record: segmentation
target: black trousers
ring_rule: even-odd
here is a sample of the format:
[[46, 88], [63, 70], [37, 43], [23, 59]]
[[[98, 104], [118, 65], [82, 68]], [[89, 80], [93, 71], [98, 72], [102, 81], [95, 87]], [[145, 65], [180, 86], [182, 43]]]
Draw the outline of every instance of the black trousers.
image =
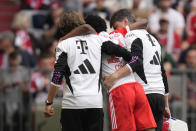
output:
[[149, 103], [151, 107], [152, 112], [154, 116], [157, 126], [156, 131], [162, 131], [163, 122], [163, 118], [165, 107], [165, 102], [164, 95], [153, 93], [152, 94], [148, 94], [146, 95], [148, 99]]
[[62, 131], [103, 131], [103, 109], [101, 108], [91, 108], [87, 109], [62, 109], [61, 114], [61, 119]]

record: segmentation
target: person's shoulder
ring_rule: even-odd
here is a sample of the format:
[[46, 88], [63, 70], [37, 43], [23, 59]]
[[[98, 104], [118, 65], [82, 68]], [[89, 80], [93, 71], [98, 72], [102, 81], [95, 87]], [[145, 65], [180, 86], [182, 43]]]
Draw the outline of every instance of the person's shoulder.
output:
[[144, 29], [135, 29], [137, 30], [133, 30], [129, 31], [125, 37], [137, 37], [148, 34], [148, 32]]
[[29, 70], [30, 69], [24, 66], [20, 65], [19, 65], [17, 69], [17, 70], [20, 74], [27, 75]]
[[168, 12], [170, 12], [168, 13], [176, 17], [177, 16], [183, 16], [180, 12], [174, 9], [170, 8]]
[[94, 35], [95, 39], [96, 37], [98, 41], [101, 41], [101, 43], [105, 41], [106, 41], [110, 40], [110, 36], [109, 33], [108, 33], [104, 31], [104, 32], [99, 33], [98, 35]]
[[66, 38], [66, 42], [70, 42], [74, 41], [78, 39], [87, 39], [93, 37], [100, 37], [96, 34], [89, 34], [87, 35], [83, 35], [71, 37], [67, 39]]
[[62, 47], [60, 46], [64, 46], [72, 42], [76, 39], [75, 37], [71, 37], [64, 40], [60, 41], [59, 41], [57, 46]]
[[144, 29], [136, 29], [138, 30], [133, 30], [129, 31], [125, 37], [126, 43], [127, 41], [132, 42], [137, 39], [140, 39], [141, 41], [145, 40], [148, 34], [151, 34], [149, 33]]
[[90, 34], [88, 35], [76, 36], [68, 38], [68, 39], [63, 40], [58, 43], [57, 47], [61, 48], [65, 48], [64, 47], [73, 45], [73, 43], [74, 43], [78, 40], [86, 40], [94, 38], [95, 39], [101, 37], [95, 34]]
[[155, 9], [155, 11], [149, 16], [152, 17], [156, 17], [160, 15], [161, 11], [159, 9]]
[[90, 34], [83, 37], [92, 37], [99, 38], [101, 36], [98, 34]]
[[109, 38], [109, 33], [108, 33], [104, 31], [103, 31], [98, 34], [98, 35], [106, 38]]
[[69, 43], [68, 40], [68, 39], [60, 41], [59, 41], [57, 45], [55, 51], [56, 49], [56, 53], [62, 52], [67, 48]]

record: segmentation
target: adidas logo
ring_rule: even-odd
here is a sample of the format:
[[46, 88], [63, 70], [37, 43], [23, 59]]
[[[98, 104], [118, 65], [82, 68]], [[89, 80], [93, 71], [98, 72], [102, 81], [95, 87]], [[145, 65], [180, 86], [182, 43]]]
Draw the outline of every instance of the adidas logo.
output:
[[75, 74], [90, 74], [88, 73], [92, 74], [96, 73], [93, 67], [89, 61], [88, 59], [84, 60], [84, 63], [78, 66], [78, 69], [75, 70], [74, 73]]
[[161, 63], [158, 52], [156, 51], [154, 56], [153, 57], [153, 58], [150, 62], [150, 64], [155, 65], [160, 65]]

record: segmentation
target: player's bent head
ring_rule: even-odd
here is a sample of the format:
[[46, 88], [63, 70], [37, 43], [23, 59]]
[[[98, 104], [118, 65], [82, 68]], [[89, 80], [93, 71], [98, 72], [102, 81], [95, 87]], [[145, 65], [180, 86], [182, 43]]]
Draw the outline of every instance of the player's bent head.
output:
[[112, 16], [110, 20], [110, 26], [111, 28], [114, 27], [115, 22], [118, 22], [116, 21], [121, 22], [122, 22], [124, 18], [127, 18], [129, 22], [133, 23], [137, 21], [136, 20], [132, 13], [131, 13], [130, 9], [121, 9], [117, 11], [116, 11]]
[[94, 15], [89, 15], [85, 18], [86, 24], [92, 25], [91, 26], [97, 31], [95, 32], [99, 33], [103, 31], [106, 31], [107, 29], [106, 23], [104, 19], [103, 20], [100, 16]]
[[61, 15], [59, 23], [59, 25], [58, 25], [60, 30], [63, 35], [66, 35], [67, 34], [75, 28], [81, 25], [85, 24], [85, 22], [82, 15], [78, 12], [74, 11], [68, 11], [66, 12], [65, 12]]

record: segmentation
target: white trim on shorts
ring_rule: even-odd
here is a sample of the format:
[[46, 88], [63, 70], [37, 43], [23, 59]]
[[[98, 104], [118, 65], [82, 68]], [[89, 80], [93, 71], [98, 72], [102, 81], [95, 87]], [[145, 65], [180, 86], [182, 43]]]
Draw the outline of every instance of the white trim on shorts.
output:
[[111, 119], [112, 125], [112, 129], [117, 129], [117, 125], [116, 118], [115, 110], [113, 102], [112, 95], [110, 94], [109, 96], [110, 108]]

